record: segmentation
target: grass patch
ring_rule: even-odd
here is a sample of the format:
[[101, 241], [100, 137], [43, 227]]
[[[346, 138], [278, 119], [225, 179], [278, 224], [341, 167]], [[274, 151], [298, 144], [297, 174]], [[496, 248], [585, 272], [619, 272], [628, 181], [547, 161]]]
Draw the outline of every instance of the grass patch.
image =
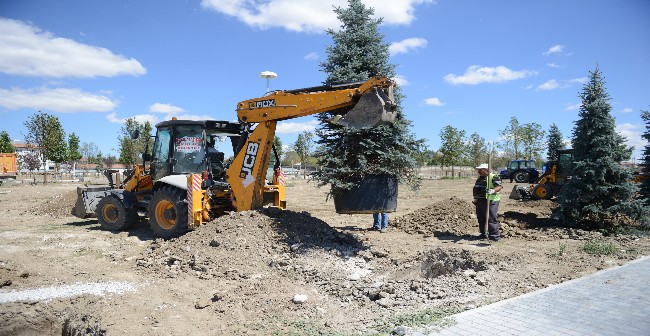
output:
[[290, 321], [283, 318], [273, 317], [262, 318], [261, 321], [251, 323], [246, 325], [247, 332], [241, 334], [247, 334], [254, 331], [265, 330], [265, 331], [259, 335], [290, 336], [343, 336], [347, 336], [347, 334], [343, 334], [336, 331], [329, 327], [325, 326], [323, 322], [310, 319], [294, 321]]
[[620, 250], [614, 243], [610, 242], [603, 242], [592, 240], [587, 242], [580, 246], [580, 250], [588, 254], [597, 255], [612, 255], [616, 254]]
[[386, 321], [378, 329], [383, 334], [387, 335], [391, 334], [396, 326], [405, 326], [413, 328], [433, 325], [439, 328], [444, 328], [449, 326], [455, 324], [455, 321], [446, 318], [458, 312], [454, 310], [442, 310], [438, 311], [431, 309], [427, 309], [416, 313], [399, 315]]
[[638, 227], [622, 227], [617, 230], [617, 233], [633, 236], [642, 237], [650, 237], [650, 231], [649, 229], [645, 229]]
[[285, 327], [280, 330], [276, 331], [271, 335], [284, 336], [324, 336], [328, 335], [337, 336], [344, 336], [344, 334], [339, 333], [325, 326], [321, 323], [311, 320], [302, 320], [300, 321], [291, 321], [285, 322]]
[[566, 253], [567, 245], [566, 243], [561, 243], [560, 241], [559, 245], [559, 249], [558, 252], [550, 253], [549, 256], [555, 258], [563, 256]]

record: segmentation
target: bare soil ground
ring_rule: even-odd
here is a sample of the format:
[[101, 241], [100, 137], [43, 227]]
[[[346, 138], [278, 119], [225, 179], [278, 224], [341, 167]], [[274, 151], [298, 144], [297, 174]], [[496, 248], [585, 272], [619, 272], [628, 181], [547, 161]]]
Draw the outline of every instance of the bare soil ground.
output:
[[[289, 180], [287, 189], [288, 211], [266, 210], [235, 213], [217, 219], [180, 238], [168, 241], [155, 239], [145, 221], [127, 232], [114, 233], [101, 230], [96, 220], [80, 220], [68, 214], [76, 196], [76, 184], [20, 185], [0, 187], [0, 335], [123, 335], [186, 335], [194, 333], [212, 335], [370, 335], [390, 333], [397, 325], [414, 323], [437, 313], [449, 314], [526, 293], [627, 262], [650, 253], [649, 238], [624, 235], [605, 237], [597, 233], [545, 226], [545, 221], [555, 203], [548, 201], [515, 202], [503, 195], [500, 210], [503, 239], [497, 243], [472, 239], [478, 232], [471, 196], [472, 180], [426, 180], [418, 193], [401, 188], [397, 212], [390, 214], [388, 234], [367, 230], [373, 221], [370, 215], [336, 215], [332, 201], [326, 201], [326, 191], [305, 180]], [[586, 254], [585, 243], [615, 248], [610, 254]]]

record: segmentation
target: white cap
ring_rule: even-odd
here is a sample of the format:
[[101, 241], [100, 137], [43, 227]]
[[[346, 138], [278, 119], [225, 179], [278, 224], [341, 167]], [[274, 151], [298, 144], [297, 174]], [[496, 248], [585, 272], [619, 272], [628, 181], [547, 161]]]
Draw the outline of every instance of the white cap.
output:
[[478, 166], [474, 168], [478, 169], [487, 169], [489, 168], [487, 163], [483, 163]]

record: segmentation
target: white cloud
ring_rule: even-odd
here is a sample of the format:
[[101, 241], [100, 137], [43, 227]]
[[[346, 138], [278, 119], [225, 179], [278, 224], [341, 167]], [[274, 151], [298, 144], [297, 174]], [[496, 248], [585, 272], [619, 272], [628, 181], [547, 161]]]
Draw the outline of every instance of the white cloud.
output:
[[56, 89], [45, 88], [31, 89], [12, 88], [10, 89], [0, 89], [0, 106], [11, 110], [24, 109], [48, 111], [67, 113], [80, 112], [104, 112], [113, 110], [119, 103], [106, 96], [93, 94], [77, 89], [56, 88]]
[[141, 123], [148, 121], [153, 125], [154, 125], [162, 121], [169, 120], [173, 117], [175, 117], [179, 120], [214, 120], [214, 118], [210, 116], [204, 115], [178, 114], [174, 112], [169, 113], [162, 117], [157, 114], [142, 114], [134, 115], [129, 117], [121, 118], [117, 117], [116, 113], [112, 112], [106, 117], [109, 122], [123, 124], [127, 119], [132, 118]]
[[301, 133], [305, 131], [311, 132], [315, 130], [316, 125], [318, 125], [318, 120], [313, 120], [304, 123], [294, 122], [281, 121], [277, 124], [276, 133], [279, 134], [297, 134]]
[[396, 55], [402, 53], [407, 53], [410, 51], [420, 48], [425, 48], [427, 45], [427, 40], [423, 38], [409, 38], [401, 41], [392, 43], [389, 47], [389, 53], [392, 55]]
[[633, 109], [628, 107], [626, 108], [625, 108], [620, 112], [623, 113], [629, 113], [633, 112]]
[[624, 123], [622, 124], [616, 125], [616, 132], [625, 137], [627, 146], [634, 146], [636, 152], [632, 155], [640, 155], [643, 148], [647, 145], [647, 140], [643, 139], [642, 134], [645, 130], [645, 126], [638, 124]]
[[559, 81], [555, 79], [550, 80], [536, 87], [537, 90], [552, 90], [560, 88], [568, 88], [573, 86], [576, 84], [583, 84], [587, 81], [587, 77], [578, 78], [567, 80], [563, 80]]
[[464, 84], [469, 85], [474, 85], [484, 83], [502, 83], [527, 77], [536, 74], [536, 72], [527, 70], [515, 71], [511, 70], [504, 66], [490, 67], [482, 67], [478, 65], [475, 65], [468, 67], [463, 75], [447, 74], [444, 78], [446, 82], [456, 85]]
[[432, 98], [427, 98], [424, 100], [424, 104], [426, 105], [433, 106], [440, 106], [444, 105], [444, 103], [440, 101], [440, 99], [436, 97], [430, 97]]
[[398, 86], [405, 86], [409, 85], [409, 82], [405, 76], [401, 75], [396, 75], [395, 77], [391, 78]]
[[48, 32], [43, 32], [38, 28], [16, 20], [0, 18], [0, 68], [0, 72], [12, 75], [25, 76], [53, 77], [57, 78], [66, 77], [89, 78], [100, 76], [110, 77], [121, 75], [142, 75], [146, 73], [146, 69], [135, 59], [128, 59], [123, 56], [114, 54], [108, 49], [82, 44], [66, 38], [57, 37]]
[[537, 87], [538, 90], [552, 90], [556, 89], [560, 87], [560, 84], [554, 79], [552, 79], [542, 84]]
[[553, 63], [547, 63], [547, 66], [551, 68], [559, 68], [561, 67], [557, 64]]
[[106, 116], [106, 118], [107, 120], [112, 123], [124, 123], [125, 119], [120, 119], [116, 117], [116, 113], [114, 112], [110, 113]]
[[158, 113], [175, 114], [179, 113], [184, 112], [184, 109], [169, 104], [155, 103], [149, 107], [149, 112]]
[[148, 114], [145, 114], [135, 115], [128, 118], [119, 118], [117, 117], [115, 112], [111, 112], [113, 113], [109, 113], [106, 117], [107, 120], [112, 123], [123, 124], [125, 123], [126, 119], [135, 119], [138, 123], [143, 123], [147, 121], [154, 125], [160, 121], [156, 116]]
[[572, 79], [565, 81], [568, 84], [583, 84], [587, 82], [588, 78], [586, 77], [582, 77], [578, 78]]
[[165, 116], [166, 117], [162, 120], [168, 120], [172, 118], [173, 117], [175, 117], [180, 120], [215, 120], [215, 118], [211, 116], [207, 115], [184, 114], [177, 114], [173, 113]]
[[576, 104], [566, 103], [568, 104], [563, 104], [566, 106], [564, 110], [567, 111], [571, 111], [580, 109], [581, 103], [574, 103]]
[[[275, 27], [280, 27], [290, 31], [301, 32], [322, 32], [327, 28], [337, 29], [341, 25], [333, 11], [334, 7], [347, 7], [347, 0], [318, 1], [290, 0], [202, 0], [200, 4], [203, 8], [221, 13], [236, 18], [249, 26], [262, 29], [267, 29]], [[416, 6], [423, 4], [434, 3], [434, 0], [393, 0], [388, 7], [384, 0], [363, 0], [364, 4], [375, 9], [375, 16], [384, 18], [384, 24], [397, 25], [409, 24], [415, 19], [414, 12]]]
[[548, 55], [560, 53], [563, 51], [564, 47], [564, 46], [559, 44], [551, 47], [545, 52], [544, 51], [543, 55]]
[[304, 56], [304, 59], [307, 60], [315, 60], [319, 59], [319, 55], [315, 52], [312, 52]]

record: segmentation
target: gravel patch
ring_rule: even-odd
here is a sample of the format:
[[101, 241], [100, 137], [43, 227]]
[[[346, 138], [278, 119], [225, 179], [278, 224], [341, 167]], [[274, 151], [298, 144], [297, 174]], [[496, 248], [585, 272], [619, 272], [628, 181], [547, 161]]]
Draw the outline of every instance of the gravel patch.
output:
[[102, 296], [108, 293], [121, 294], [127, 292], [134, 292], [138, 289], [136, 285], [128, 282], [102, 282], [98, 283], [77, 283], [70, 285], [55, 286], [42, 288], [18, 291], [0, 291], [0, 303], [5, 303], [23, 301], [42, 301], [47, 302], [53, 299], [58, 298], [77, 296], [88, 294]]

